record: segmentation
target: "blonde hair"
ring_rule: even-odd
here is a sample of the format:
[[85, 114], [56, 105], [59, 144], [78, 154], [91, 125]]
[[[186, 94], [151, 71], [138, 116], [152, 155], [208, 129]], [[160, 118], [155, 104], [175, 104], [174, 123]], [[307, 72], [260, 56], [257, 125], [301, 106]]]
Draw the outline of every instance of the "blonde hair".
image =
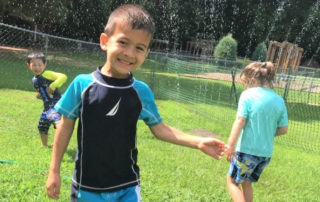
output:
[[263, 86], [268, 83], [269, 87], [272, 87], [272, 82], [275, 76], [275, 69], [273, 63], [269, 62], [253, 62], [249, 64], [243, 69], [243, 70], [240, 76], [240, 81], [244, 86], [249, 87], [250, 87], [255, 84], [255, 80], [256, 81], [260, 82], [260, 85]]

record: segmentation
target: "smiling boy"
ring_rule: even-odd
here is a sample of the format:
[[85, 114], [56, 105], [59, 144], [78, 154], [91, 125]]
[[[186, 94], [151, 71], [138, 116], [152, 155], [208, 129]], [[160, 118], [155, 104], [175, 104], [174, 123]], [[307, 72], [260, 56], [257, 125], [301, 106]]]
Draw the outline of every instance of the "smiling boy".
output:
[[44, 104], [44, 108], [40, 116], [40, 119], [38, 125], [38, 129], [40, 134], [41, 142], [43, 147], [48, 147], [48, 133], [50, 125], [53, 124], [55, 128], [58, 124], [61, 118], [60, 114], [52, 107], [57, 103], [61, 96], [60, 92], [57, 90], [66, 82], [67, 78], [65, 74], [52, 71], [45, 70], [46, 66], [46, 59], [43, 53], [39, 52], [35, 52], [31, 53], [27, 56], [27, 65], [34, 75], [32, 82], [37, 92], [36, 98], [41, 99]]
[[164, 124], [158, 112], [153, 93], [147, 84], [135, 79], [131, 72], [139, 67], [145, 60], [149, 52], [149, 45], [155, 29], [153, 20], [147, 11], [139, 5], [126, 4], [119, 7], [111, 13], [105, 31], [100, 37], [100, 45], [102, 50], [106, 51], [107, 59], [104, 65], [91, 74], [79, 75], [71, 84], [55, 108], [58, 112], [62, 113], [62, 127], [56, 132], [51, 163], [46, 188], [48, 196], [55, 199], [59, 199], [60, 187], [60, 167], [63, 155], [66, 149], [74, 128], [75, 120], [79, 117], [78, 134], [78, 150], [75, 162], [75, 168], [72, 182], [71, 201], [141, 201], [140, 188], [139, 168], [137, 164], [136, 129], [138, 119], [142, 119], [149, 127], [151, 131], [158, 139], [176, 144], [198, 149], [219, 160], [226, 149], [226, 145], [222, 142], [213, 138], [204, 138], [187, 135], [180, 131]]

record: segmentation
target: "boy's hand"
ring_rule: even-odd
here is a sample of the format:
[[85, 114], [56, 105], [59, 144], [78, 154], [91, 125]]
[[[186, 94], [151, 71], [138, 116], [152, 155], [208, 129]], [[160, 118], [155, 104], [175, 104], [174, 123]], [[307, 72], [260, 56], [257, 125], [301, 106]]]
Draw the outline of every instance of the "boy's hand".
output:
[[40, 93], [41, 92], [37, 92], [36, 97], [38, 99], [42, 99], [42, 97]]
[[208, 155], [209, 155], [218, 160], [222, 160], [221, 159], [228, 147], [227, 146], [225, 143], [219, 140], [212, 138], [203, 138], [199, 145], [199, 148], [200, 150]]
[[52, 98], [53, 93], [54, 93], [52, 89], [49, 87], [48, 86], [47, 91], [48, 96]]
[[46, 184], [46, 192], [49, 197], [55, 199], [55, 200], [59, 199], [60, 190], [61, 182], [60, 174], [56, 173], [53, 173], [49, 172], [48, 178]]

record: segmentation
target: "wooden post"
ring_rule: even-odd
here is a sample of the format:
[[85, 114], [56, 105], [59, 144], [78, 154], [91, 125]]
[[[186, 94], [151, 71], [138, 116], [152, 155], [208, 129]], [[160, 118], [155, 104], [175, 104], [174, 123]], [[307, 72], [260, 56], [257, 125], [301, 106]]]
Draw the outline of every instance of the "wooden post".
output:
[[287, 73], [287, 69], [290, 68], [295, 71], [297, 69], [296, 67], [300, 65], [303, 49], [294, 44], [290, 43], [286, 41], [280, 43], [276, 41], [270, 41], [269, 44], [267, 52], [266, 61], [269, 61], [275, 63], [276, 72], [279, 72], [278, 68], [282, 68], [282, 73]]

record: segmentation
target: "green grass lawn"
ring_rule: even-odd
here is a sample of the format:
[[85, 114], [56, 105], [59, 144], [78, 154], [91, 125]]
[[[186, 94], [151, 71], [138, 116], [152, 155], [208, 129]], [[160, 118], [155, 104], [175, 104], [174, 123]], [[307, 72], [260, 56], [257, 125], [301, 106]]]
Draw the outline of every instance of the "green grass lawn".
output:
[[[25, 56], [20, 54], [14, 55], [9, 54], [0, 57], [0, 161], [0, 186], [0, 201], [50, 201], [45, 194], [44, 187], [52, 149], [42, 148], [37, 129], [37, 124], [42, 108], [42, 102], [36, 99], [34, 90], [31, 83], [32, 74], [26, 66]], [[287, 104], [289, 116], [289, 131], [287, 135], [276, 138], [275, 153], [271, 162], [263, 174], [260, 182], [254, 185], [255, 201], [320, 201], [319, 181], [320, 177], [320, 159], [319, 134], [320, 94], [295, 90], [290, 90]], [[165, 122], [180, 129], [189, 134], [196, 135], [195, 129], [215, 132], [221, 140], [227, 140], [236, 111], [237, 105], [234, 94], [230, 94], [231, 82], [186, 77], [180, 76], [182, 62], [164, 57], [151, 56], [139, 70], [134, 72], [135, 77], [148, 83], [155, 93], [159, 110]], [[139, 122], [138, 133], [139, 164], [141, 169], [141, 180], [142, 196], [144, 201], [231, 201], [226, 189], [225, 178], [228, 168], [228, 163], [224, 160], [218, 162], [194, 150], [177, 146], [159, 141], [154, 138], [143, 122]], [[68, 54], [57, 52], [48, 53], [48, 62], [47, 69], [68, 74], [68, 82], [60, 89], [62, 93], [77, 74], [93, 72], [97, 66], [103, 64], [104, 57], [84, 53]], [[60, 201], [69, 201], [70, 185], [70, 177], [73, 171], [73, 161], [76, 151], [76, 135], [73, 136], [63, 161], [62, 168], [63, 179], [61, 197]], [[210, 71], [217, 68], [219, 64], [209, 65], [198, 62], [188, 67], [195, 73]], [[243, 88], [240, 84], [236, 84], [238, 98]], [[49, 141], [52, 142], [54, 130], [50, 130]], [[184, 71], [186, 66], [195, 61], [190, 61], [182, 65]], [[285, 94], [283, 89], [275, 89], [281, 95]]]
[[[138, 122], [138, 139], [139, 159], [138, 163], [141, 169], [141, 191], [143, 200], [152, 202], [157, 201], [231, 201], [225, 185], [225, 178], [228, 168], [228, 163], [224, 158], [221, 162], [214, 160], [198, 151], [162, 142], [154, 138], [143, 122]], [[34, 92], [0, 88], [0, 160], [12, 160], [16, 164], [0, 163], [0, 201], [52, 201], [45, 195], [45, 185], [51, 154], [51, 149], [41, 148], [41, 144], [37, 129], [37, 124], [42, 108], [42, 102], [36, 99]], [[280, 143], [276, 143], [273, 157], [258, 183], [254, 184], [254, 201], [286, 201], [290, 202], [311, 201], [320, 201], [320, 155], [312, 152], [306, 152], [295, 147], [290, 147]], [[226, 142], [230, 128], [219, 122], [213, 122], [211, 118], [198, 115], [189, 109], [189, 104], [170, 100], [157, 100], [159, 110], [165, 122], [182, 130], [189, 134], [191, 129], [200, 128], [209, 130], [220, 134], [221, 139]], [[71, 182], [69, 178], [72, 174], [73, 168], [73, 161], [76, 150], [76, 135], [74, 134], [64, 157], [61, 170], [63, 175], [60, 201], [69, 201], [70, 187]], [[223, 110], [229, 110], [233, 113], [232, 109], [224, 109], [219, 105], [214, 105], [212, 111]], [[49, 141], [52, 141], [54, 131], [50, 129]]]
[[[220, 126], [229, 128], [233, 122], [237, 105], [237, 100], [244, 89], [239, 83], [235, 84], [236, 88], [236, 92], [231, 92], [232, 82], [209, 79], [195, 78], [182, 76], [181, 73], [190, 71], [195, 74], [211, 71], [216, 72], [224, 71], [229, 72], [230, 68], [225, 61], [216, 61], [210, 62], [205, 59], [193, 60], [184, 60], [172, 58], [165, 55], [155, 54], [151, 54], [139, 70], [134, 72], [135, 77], [149, 84], [158, 100], [172, 100], [178, 103], [180, 107], [175, 113], [179, 115], [182, 108], [192, 111], [191, 120], [202, 120], [206, 117], [206, 121], [197, 121], [187, 126], [192, 127], [205, 123], [206, 127], [213, 123]], [[320, 128], [320, 93], [312, 92], [304, 90], [298, 90], [304, 85], [300, 77], [291, 83], [299, 86], [296, 90], [290, 89], [287, 93], [287, 106], [289, 118], [289, 135], [279, 138], [278, 141], [288, 145], [292, 145], [308, 150], [320, 153], [320, 138], [319, 134]], [[54, 51], [47, 53], [48, 63], [46, 69], [64, 73], [69, 77], [66, 84], [60, 89], [62, 93], [77, 74], [88, 73], [94, 71], [98, 65], [102, 65], [105, 59], [99, 52], [89, 53], [66, 53]], [[26, 55], [16, 52], [1, 52], [0, 61], [0, 88], [17, 89], [35, 92], [31, 83], [32, 73], [26, 66]], [[287, 92], [282, 88], [276, 88], [274, 89], [279, 95], [283, 96]], [[244, 65], [248, 60], [236, 63]], [[311, 82], [307, 77], [304, 82]], [[236, 64], [233, 60], [230, 64]], [[189, 69], [185, 69], [187, 65]]]

